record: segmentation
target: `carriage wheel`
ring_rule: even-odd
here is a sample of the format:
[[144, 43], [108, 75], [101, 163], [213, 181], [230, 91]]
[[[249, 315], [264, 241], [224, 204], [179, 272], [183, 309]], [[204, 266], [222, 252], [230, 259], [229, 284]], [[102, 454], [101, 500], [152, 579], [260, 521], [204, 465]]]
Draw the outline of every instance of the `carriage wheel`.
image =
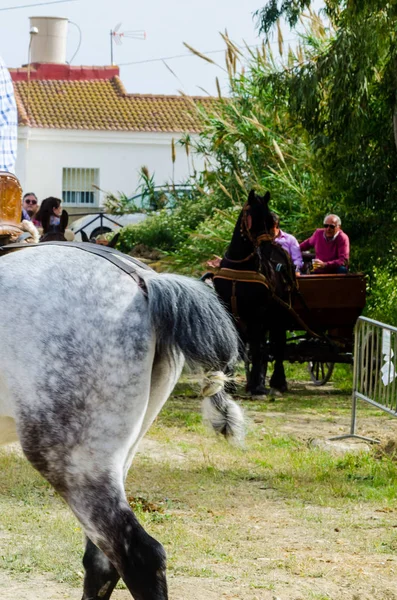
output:
[[308, 370], [312, 381], [315, 386], [321, 386], [327, 383], [330, 379], [332, 375], [334, 368], [335, 364], [330, 362], [310, 361], [308, 364]]

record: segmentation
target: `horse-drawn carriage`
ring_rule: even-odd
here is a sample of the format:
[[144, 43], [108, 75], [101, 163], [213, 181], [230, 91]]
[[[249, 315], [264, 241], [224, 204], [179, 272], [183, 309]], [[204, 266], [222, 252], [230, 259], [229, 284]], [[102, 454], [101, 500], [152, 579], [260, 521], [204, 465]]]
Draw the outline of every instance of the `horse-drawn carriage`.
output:
[[213, 279], [215, 288], [233, 316], [243, 344], [247, 371], [247, 390], [253, 395], [262, 395], [268, 393], [265, 382], [268, 361], [274, 361], [274, 371], [270, 381], [270, 388], [282, 392], [287, 389], [283, 362], [308, 362], [311, 379], [316, 386], [327, 382], [331, 376], [335, 363], [353, 363], [353, 334], [354, 326], [365, 305], [365, 280], [362, 274], [309, 274], [296, 278], [294, 267], [287, 252], [274, 242], [274, 217], [268, 206], [270, 198], [269, 193], [262, 197], [251, 191], [237, 221], [231, 242]]
[[[346, 363], [351, 364], [353, 360], [353, 333], [355, 324], [365, 305], [366, 292], [365, 277], [361, 274], [349, 274], [343, 275], [331, 274], [313, 275], [315, 274], [303, 275], [299, 278], [299, 290], [294, 299], [293, 310], [302, 322], [301, 324], [292, 314], [288, 328], [292, 334], [287, 338], [284, 359], [291, 362], [308, 362], [310, 377], [315, 385], [322, 385], [329, 381], [333, 371], [335, 363]], [[303, 330], [302, 323], [311, 331]]]

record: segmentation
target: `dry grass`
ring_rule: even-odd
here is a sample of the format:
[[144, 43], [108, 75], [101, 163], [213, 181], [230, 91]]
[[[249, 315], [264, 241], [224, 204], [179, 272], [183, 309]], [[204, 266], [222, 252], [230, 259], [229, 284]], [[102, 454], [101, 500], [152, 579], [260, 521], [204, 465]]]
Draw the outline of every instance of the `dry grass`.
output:
[[[378, 449], [367, 453], [338, 455], [315, 448], [309, 442], [314, 437], [326, 437], [346, 430], [349, 422], [350, 398], [339, 389], [314, 390], [297, 381], [290, 396], [275, 403], [244, 402], [250, 420], [246, 449], [231, 447], [205, 430], [201, 424], [198, 402], [189, 384], [181, 384], [155, 424], [136, 459], [127, 480], [127, 494], [133, 498], [138, 517], [148, 531], [166, 546], [170, 581], [189, 584], [200, 581], [205, 590], [215, 586], [219, 598], [304, 600], [353, 599], [351, 589], [358, 591], [360, 599], [395, 600], [390, 593], [396, 567], [397, 470], [393, 452], [388, 454]], [[18, 454], [3, 451], [0, 455], [0, 513], [1, 567], [14, 577], [41, 575], [72, 586], [81, 585], [82, 573], [81, 561], [82, 531], [62, 502]], [[360, 409], [360, 422], [363, 429], [374, 430], [384, 439], [393, 437], [396, 422], [369, 409]], [[189, 590], [190, 600], [196, 597]]]

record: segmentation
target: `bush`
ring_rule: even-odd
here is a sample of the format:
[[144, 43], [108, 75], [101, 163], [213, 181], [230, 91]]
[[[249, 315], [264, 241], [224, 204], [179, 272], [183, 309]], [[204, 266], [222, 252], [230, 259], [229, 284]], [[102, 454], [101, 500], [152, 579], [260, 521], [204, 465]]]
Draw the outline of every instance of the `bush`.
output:
[[370, 318], [375, 319], [397, 327], [397, 273], [389, 264], [382, 267], [373, 267], [369, 285], [367, 303], [365, 312]]
[[212, 215], [208, 217], [198, 225], [196, 229], [180, 247], [169, 258], [169, 265], [172, 269], [182, 273], [197, 276], [201, 275], [203, 271], [208, 270], [206, 266], [206, 261], [215, 255], [222, 256], [231, 239], [235, 224], [240, 211], [240, 207], [230, 207], [223, 210], [215, 209]]
[[120, 233], [120, 237], [117, 246], [122, 252], [130, 252], [136, 244], [141, 244], [169, 253], [177, 251], [186, 241], [192, 231], [196, 228], [199, 223], [203, 221], [211, 210], [211, 204], [207, 197], [199, 198], [188, 196], [179, 199], [179, 204], [173, 209], [164, 209], [156, 213], [149, 213], [148, 218], [141, 223], [123, 228]]

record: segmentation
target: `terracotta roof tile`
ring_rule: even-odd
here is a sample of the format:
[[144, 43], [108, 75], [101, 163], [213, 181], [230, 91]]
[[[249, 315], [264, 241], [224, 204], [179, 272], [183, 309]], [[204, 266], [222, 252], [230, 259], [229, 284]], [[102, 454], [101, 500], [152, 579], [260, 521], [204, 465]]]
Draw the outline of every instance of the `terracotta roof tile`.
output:
[[200, 117], [196, 113], [191, 103], [208, 105], [217, 103], [215, 98], [151, 95], [127, 94], [118, 75], [108, 79], [68, 80], [38, 80], [22, 81], [14, 80], [15, 91], [20, 123], [31, 127], [46, 128], [96, 130], [162, 132], [199, 132], [202, 128]]

